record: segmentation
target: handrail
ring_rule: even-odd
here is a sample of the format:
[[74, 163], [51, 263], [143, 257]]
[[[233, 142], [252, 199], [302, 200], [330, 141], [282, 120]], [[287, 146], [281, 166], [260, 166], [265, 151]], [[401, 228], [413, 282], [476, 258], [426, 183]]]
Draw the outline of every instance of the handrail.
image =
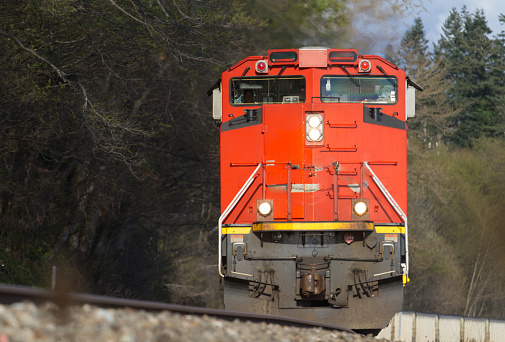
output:
[[253, 182], [255, 178], [255, 175], [262, 165], [262, 163], [259, 163], [255, 170], [244, 184], [240, 190], [235, 196], [233, 200], [230, 203], [222, 214], [219, 219], [218, 228], [218, 267], [220, 276], [224, 278], [224, 274], [222, 272], [222, 223], [224, 220], [234, 208]]
[[372, 177], [371, 177], [391, 205], [397, 212], [404, 222], [405, 230], [405, 248], [406, 258], [405, 273], [408, 279], [409, 262], [408, 239], [408, 234], [407, 217], [401, 208], [394, 199], [391, 195], [387, 189], [373, 171], [368, 164], [368, 162], [363, 162], [363, 164], [368, 170], [371, 173]]

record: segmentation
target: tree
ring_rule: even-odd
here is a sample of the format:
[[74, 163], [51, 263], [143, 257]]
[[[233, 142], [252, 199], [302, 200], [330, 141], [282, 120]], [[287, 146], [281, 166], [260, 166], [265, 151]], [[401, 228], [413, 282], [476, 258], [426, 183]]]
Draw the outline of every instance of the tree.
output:
[[423, 71], [425, 65], [430, 56], [428, 50], [428, 41], [421, 18], [417, 17], [414, 21], [414, 23], [406, 32], [401, 41], [401, 47], [399, 55], [401, 64], [404, 65], [408, 74], [413, 76], [417, 79], [419, 73]]
[[251, 17], [260, 19], [262, 23], [261, 29], [248, 33], [249, 42], [253, 50], [257, 53], [264, 53], [267, 49], [296, 48], [303, 46], [334, 44], [333, 37], [337, 36], [348, 23], [344, 15], [346, 6], [343, 0], [324, 0], [306, 1], [300, 0], [290, 1], [246, 0], [246, 11]]
[[[189, 258], [202, 256], [195, 250], [168, 241], [197, 236], [200, 245], [205, 245], [217, 221], [220, 209], [211, 204], [218, 202], [218, 184], [217, 134], [203, 94], [217, 77], [217, 71], [239, 58], [233, 54], [244, 50], [244, 31], [257, 24], [255, 20], [245, 16], [239, 1], [120, 1], [90, 2], [73, 0], [69, 1], [11, 1], [5, 5], [0, 30], [2, 49], [0, 60], [0, 157], [4, 166], [0, 173], [0, 258], [6, 264], [0, 280], [20, 284], [41, 286], [47, 284], [52, 264], [58, 266], [59, 284], [67, 274], [76, 281], [74, 289], [102, 293], [119, 290], [133, 297], [170, 296], [163, 288], [176, 270], [165, 267], [184, 250]], [[167, 242], [159, 245], [159, 238]]]
[[446, 79], [453, 83], [449, 93], [452, 103], [462, 107], [462, 111], [456, 116], [453, 125], [455, 131], [451, 138], [456, 144], [464, 146], [471, 146], [474, 140], [481, 136], [493, 136], [502, 134], [505, 108], [502, 100], [505, 90], [502, 84], [503, 73], [505, 69], [504, 60], [500, 57], [501, 41], [489, 38], [491, 31], [488, 26], [482, 10], [477, 10], [471, 15], [464, 6], [459, 14], [454, 7], [444, 24], [442, 37], [435, 46], [435, 53], [436, 57], [446, 69]]
[[269, 49], [292, 48], [298, 48], [304, 46], [323, 46], [333, 48], [352, 48], [359, 49], [362, 54], [371, 53], [376, 47], [377, 42], [384, 43], [388, 41], [397, 41], [397, 25], [390, 25], [391, 17], [397, 18], [406, 16], [424, 5], [422, 0], [408, 0], [404, 1], [384, 0], [379, 1], [357, 0], [350, 2], [342, 0], [315, 0], [311, 1], [299, 0], [282, 0], [278, 1], [260, 0], [245, 0], [247, 13], [252, 17], [261, 19], [262, 23], [261, 29], [256, 29], [248, 34], [249, 43], [255, 53], [263, 53]]
[[437, 149], [426, 149], [416, 140], [409, 140], [409, 230], [411, 257], [411, 282], [406, 289], [406, 303], [409, 310], [420, 310], [433, 313], [498, 318], [505, 317], [504, 305], [501, 294], [505, 277], [499, 270], [505, 264], [505, 254], [501, 246], [504, 236], [502, 223], [505, 217], [502, 209], [504, 205], [502, 193], [505, 189], [505, 183], [503, 175], [505, 145], [502, 139], [480, 138], [474, 145], [473, 149], [442, 146]]
[[452, 84], [445, 79], [446, 71], [442, 64], [437, 60], [433, 60], [428, 48], [428, 41], [425, 33], [423, 24], [420, 18], [416, 18], [413, 25], [408, 29], [402, 39], [399, 50], [396, 55], [400, 66], [404, 68], [408, 76], [424, 88], [422, 92], [416, 92], [416, 116], [409, 120], [409, 134], [421, 137], [426, 145], [434, 145], [442, 143], [443, 138], [449, 130], [449, 120], [457, 114], [458, 108], [450, 102], [447, 94]]

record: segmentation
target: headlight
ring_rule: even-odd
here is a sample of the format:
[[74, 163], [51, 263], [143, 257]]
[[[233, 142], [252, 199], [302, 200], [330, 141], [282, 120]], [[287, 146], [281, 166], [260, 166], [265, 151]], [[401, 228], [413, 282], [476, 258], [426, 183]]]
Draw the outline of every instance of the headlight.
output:
[[306, 116], [306, 129], [305, 129], [307, 141], [313, 143], [322, 141], [323, 137], [323, 116], [320, 114], [310, 114]]
[[309, 130], [309, 134], [308, 134], [310, 142], [311, 141], [318, 141], [321, 137], [321, 132], [317, 129], [313, 128]]
[[366, 203], [361, 201], [357, 201], [359, 202], [355, 202], [353, 210], [358, 216], [362, 216], [366, 213], [368, 208]]
[[308, 117], [308, 123], [311, 128], [317, 128], [321, 123], [321, 118], [317, 115], [312, 115]]
[[259, 214], [266, 217], [267, 216], [272, 212], [272, 204], [269, 202], [261, 202], [258, 206], [258, 210]]

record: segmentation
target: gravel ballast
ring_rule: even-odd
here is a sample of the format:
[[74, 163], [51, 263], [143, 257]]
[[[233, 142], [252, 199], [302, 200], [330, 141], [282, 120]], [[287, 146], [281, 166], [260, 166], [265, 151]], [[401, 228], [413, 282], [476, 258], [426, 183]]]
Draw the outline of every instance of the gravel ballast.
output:
[[182, 341], [208, 342], [221, 341], [249, 341], [253, 342], [271, 341], [292, 342], [296, 341], [377, 342], [378, 340], [372, 337], [344, 332], [330, 331], [317, 328], [301, 328], [281, 326], [275, 324], [234, 321], [228, 321], [206, 316], [198, 316], [184, 315], [168, 312], [148, 312], [140, 310], [126, 309], [108, 309], [100, 308], [89, 305], [70, 307], [64, 310], [60, 310], [51, 302], [38, 307], [28, 301], [5, 306], [0, 304], [0, 342], [85, 341], [117, 342]]

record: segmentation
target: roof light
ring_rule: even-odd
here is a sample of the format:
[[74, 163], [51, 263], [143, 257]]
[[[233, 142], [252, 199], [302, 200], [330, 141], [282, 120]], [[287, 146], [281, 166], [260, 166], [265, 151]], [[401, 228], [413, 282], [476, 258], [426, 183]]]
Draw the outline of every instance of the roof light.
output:
[[369, 72], [371, 69], [371, 65], [370, 61], [366, 60], [361, 60], [359, 64], [359, 72]]
[[255, 69], [257, 73], [267, 73], [268, 71], [268, 65], [266, 61], [264, 60], [260, 60], [256, 62]]

